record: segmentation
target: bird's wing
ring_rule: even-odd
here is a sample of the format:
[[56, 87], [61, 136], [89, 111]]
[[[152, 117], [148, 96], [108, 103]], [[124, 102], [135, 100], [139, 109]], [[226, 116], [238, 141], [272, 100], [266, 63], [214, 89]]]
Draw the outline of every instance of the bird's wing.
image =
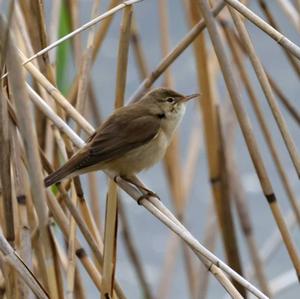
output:
[[112, 115], [99, 129], [96, 133], [92, 135], [86, 146], [77, 153], [65, 164], [60, 168], [45, 179], [46, 186], [53, 184], [72, 174], [74, 172], [99, 163], [116, 159], [130, 151], [152, 140], [159, 132], [160, 125], [157, 119], [154, 115], [146, 115], [143, 113], [135, 113], [135, 111], [126, 111], [126, 110]]
[[159, 132], [160, 125], [154, 115], [139, 115], [135, 117], [131, 117], [129, 122], [128, 118], [121, 115], [105, 123], [103, 127], [99, 131], [92, 139], [88, 145], [87, 143], [87, 155], [90, 160], [80, 165], [83, 167], [87, 167], [96, 163], [113, 160], [118, 158], [130, 151], [152, 140]]

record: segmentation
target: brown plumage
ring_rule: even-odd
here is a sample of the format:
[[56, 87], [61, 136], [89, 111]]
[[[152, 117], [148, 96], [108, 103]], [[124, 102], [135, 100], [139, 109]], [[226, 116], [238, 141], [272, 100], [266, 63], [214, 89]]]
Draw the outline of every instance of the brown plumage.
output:
[[91, 171], [98, 170], [106, 170], [111, 172], [115, 175], [120, 175], [125, 177], [129, 177], [152, 165], [162, 158], [174, 132], [184, 113], [185, 102], [196, 95], [186, 97], [172, 90], [163, 88], [159, 88], [147, 94], [138, 102], [118, 109], [103, 123], [89, 139], [85, 147], [80, 150], [66, 163], [60, 168], [45, 178], [45, 186], [49, 186], [60, 181], [64, 178], [71, 177]]

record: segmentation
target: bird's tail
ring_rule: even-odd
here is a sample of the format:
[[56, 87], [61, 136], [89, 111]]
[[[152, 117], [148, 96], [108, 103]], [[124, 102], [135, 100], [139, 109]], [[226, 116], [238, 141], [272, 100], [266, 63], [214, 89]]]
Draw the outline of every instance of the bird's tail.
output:
[[46, 177], [44, 180], [45, 187], [47, 187], [59, 182], [64, 179], [67, 178], [75, 176], [73, 172], [76, 170], [76, 165], [75, 160], [78, 160], [79, 157], [76, 155], [71, 158], [71, 159], [58, 169]]
[[63, 165], [62, 167], [52, 173], [45, 178], [44, 181], [45, 187], [48, 187], [54, 184], [59, 182], [66, 177], [64, 167]]

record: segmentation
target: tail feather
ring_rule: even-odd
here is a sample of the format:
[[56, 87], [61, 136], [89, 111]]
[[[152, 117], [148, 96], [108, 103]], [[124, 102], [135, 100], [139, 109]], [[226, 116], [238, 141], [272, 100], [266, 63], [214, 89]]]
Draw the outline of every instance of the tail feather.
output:
[[45, 187], [47, 187], [59, 182], [65, 178], [70, 177], [76, 170], [77, 164], [79, 161], [77, 160], [80, 160], [80, 156], [78, 154], [74, 156], [67, 162], [61, 167], [57, 170], [52, 173], [45, 178], [44, 181]]
[[48, 187], [54, 184], [59, 182], [67, 176], [65, 171], [64, 166], [63, 166], [46, 177], [44, 180], [45, 187]]

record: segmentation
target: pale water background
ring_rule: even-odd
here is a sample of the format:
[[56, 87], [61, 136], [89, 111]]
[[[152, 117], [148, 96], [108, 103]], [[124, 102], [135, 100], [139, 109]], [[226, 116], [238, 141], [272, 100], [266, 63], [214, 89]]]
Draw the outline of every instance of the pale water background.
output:
[[[123, 200], [126, 206], [133, 237], [149, 281], [153, 290], [157, 290], [165, 254], [166, 245], [170, 235], [170, 231], [144, 209], [136, 205], [133, 200], [124, 195]], [[246, 190], [247, 201], [250, 208], [257, 243], [260, 248], [276, 227], [269, 208], [264, 198], [259, 185], [243, 139], [238, 129], [236, 143], [240, 174]], [[116, 73], [116, 61], [118, 45], [120, 20], [122, 14], [118, 13], [115, 17], [93, 69], [92, 78], [103, 117], [111, 113], [113, 104]], [[255, 42], [257, 51], [270, 73], [272, 73], [296, 107], [300, 110], [299, 95], [300, 88], [298, 79], [288, 64], [279, 46], [271, 39], [252, 25], [247, 23], [252, 37]], [[198, 163], [197, 171], [186, 213], [187, 226], [199, 241], [203, 239], [203, 231], [206, 221], [206, 214], [211, 198], [205, 153], [202, 149]], [[161, 53], [159, 41], [160, 36], [157, 0], [146, 0], [135, 5], [135, 13], [142, 43], [150, 70], [153, 70], [161, 59]], [[189, 47], [171, 67], [176, 89], [183, 93], [192, 93], [197, 91], [195, 64], [192, 47]], [[117, 277], [125, 291], [127, 298], [142, 298], [135, 274], [122, 245], [122, 238], [119, 238]], [[287, 212], [290, 208], [285, 194], [261, 134], [248, 100], [245, 96], [244, 102], [258, 137], [259, 145], [276, 193], [283, 211]], [[278, 147], [285, 169], [288, 173], [294, 189], [299, 199], [300, 185], [292, 165], [262, 93], [254, 80], [267, 118]], [[188, 30], [185, 11], [181, 0], [169, 0], [170, 16], [170, 39], [172, 49]], [[165, 179], [163, 166], [160, 164], [140, 175], [147, 185], [160, 195], [164, 203], [172, 209], [167, 183]], [[169, 298], [190, 298], [188, 290], [182, 255], [179, 253]], [[281, 273], [293, 268], [285, 249], [281, 247], [277, 254], [266, 267], [268, 278], [272, 279]], [[188, 139], [191, 127], [196, 121], [200, 125], [196, 104], [190, 104], [181, 128], [182, 144], [182, 161], [186, 158], [187, 149], [185, 145]], [[269, 0], [270, 7], [279, 19], [284, 32], [293, 41], [300, 45], [300, 37], [277, 6], [276, 1]], [[130, 53], [126, 94], [127, 99], [140, 84], [139, 78], [131, 50]], [[225, 292], [216, 280], [211, 276], [208, 298], [223, 298]], [[81, 11], [81, 25], [89, 20], [92, 0], [79, 0]], [[299, 149], [300, 145], [299, 128], [282, 107], [292, 134]], [[300, 297], [300, 288], [296, 283], [293, 287], [277, 296], [276, 299], [291, 299]], [[239, 244], [242, 254], [243, 265], [248, 265], [249, 258], [243, 237], [239, 231]], [[103, 213], [105, 186], [105, 180], [103, 174], [98, 174], [101, 193], [101, 204]], [[98, 298], [99, 294], [91, 282], [87, 280], [89, 298]], [[300, 231], [298, 227], [292, 232], [296, 245], [300, 251]], [[223, 96], [221, 100], [225, 101], [228, 97], [224, 83], [220, 75], [220, 92]], [[224, 260], [222, 245], [219, 239], [216, 254]], [[255, 11], [260, 11], [257, 6], [257, 1], [251, 1], [251, 8]], [[47, 17], [49, 20], [49, 6], [51, 1], [45, 0]], [[108, 1], [101, 1], [101, 11], [106, 10]], [[85, 31], [83, 38], [85, 44], [87, 35]], [[161, 85], [161, 81], [157, 81], [155, 86]], [[74, 76], [71, 69], [70, 79]]]

